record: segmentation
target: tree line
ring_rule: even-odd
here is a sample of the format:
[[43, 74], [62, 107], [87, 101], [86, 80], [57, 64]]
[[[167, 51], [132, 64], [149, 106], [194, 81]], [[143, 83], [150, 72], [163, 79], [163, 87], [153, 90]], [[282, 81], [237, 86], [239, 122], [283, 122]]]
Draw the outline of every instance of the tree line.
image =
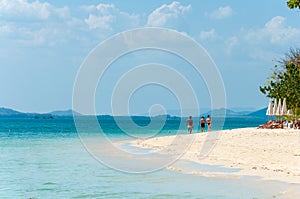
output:
[[300, 48], [292, 49], [287, 53], [285, 54], [284, 58], [277, 61], [278, 64], [274, 66], [272, 74], [269, 77], [267, 82], [264, 86], [260, 86], [260, 90], [263, 94], [272, 99], [282, 99], [286, 98], [287, 107], [293, 111], [294, 115], [300, 115]]

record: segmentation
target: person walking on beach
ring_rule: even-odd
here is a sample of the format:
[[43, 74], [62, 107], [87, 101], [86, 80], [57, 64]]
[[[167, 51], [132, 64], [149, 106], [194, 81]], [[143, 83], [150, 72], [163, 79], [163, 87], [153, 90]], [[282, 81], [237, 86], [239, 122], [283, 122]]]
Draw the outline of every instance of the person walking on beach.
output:
[[191, 117], [190, 115], [188, 120], [187, 121], [187, 126], [189, 135], [190, 134], [192, 133], [193, 125], [192, 115]]
[[202, 118], [200, 120], [201, 131], [204, 132], [205, 126], [205, 119], [203, 115]]
[[206, 122], [208, 127], [207, 131], [210, 131], [211, 129], [211, 119], [209, 114], [206, 119]]

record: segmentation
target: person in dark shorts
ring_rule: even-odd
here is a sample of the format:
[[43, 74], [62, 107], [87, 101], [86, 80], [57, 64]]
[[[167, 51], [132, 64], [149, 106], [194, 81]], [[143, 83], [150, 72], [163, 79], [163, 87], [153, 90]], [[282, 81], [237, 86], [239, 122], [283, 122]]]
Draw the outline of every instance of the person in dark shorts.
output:
[[204, 132], [205, 126], [205, 119], [203, 115], [202, 118], [200, 120], [201, 131]]

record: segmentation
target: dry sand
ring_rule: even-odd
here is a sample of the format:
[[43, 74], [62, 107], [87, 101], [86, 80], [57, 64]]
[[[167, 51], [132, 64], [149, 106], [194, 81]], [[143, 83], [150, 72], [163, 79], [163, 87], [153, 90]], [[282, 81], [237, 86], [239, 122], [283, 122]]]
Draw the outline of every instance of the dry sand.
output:
[[[177, 156], [183, 152], [185, 152], [180, 158], [181, 159], [209, 165], [222, 165], [228, 168], [236, 168], [241, 170], [232, 173], [220, 172], [206, 172], [187, 170], [175, 164], [169, 166], [167, 169], [207, 176], [224, 176], [238, 178], [244, 176], [258, 176], [266, 180], [277, 180], [289, 183], [295, 183], [300, 184], [300, 130], [286, 129], [279, 129], [273, 130], [267, 129], [245, 128], [243, 129], [225, 130], [221, 131], [188, 135], [166, 136], [147, 139], [141, 139], [133, 141], [132, 145], [145, 148], [150, 148], [159, 153], [166, 153], [173, 156]], [[201, 156], [200, 152], [203, 148], [204, 143], [207, 144], [209, 139], [209, 143], [216, 143], [210, 152], [205, 156]], [[180, 147], [180, 143], [189, 142], [194, 135], [194, 139], [189, 147], [185, 151]]]

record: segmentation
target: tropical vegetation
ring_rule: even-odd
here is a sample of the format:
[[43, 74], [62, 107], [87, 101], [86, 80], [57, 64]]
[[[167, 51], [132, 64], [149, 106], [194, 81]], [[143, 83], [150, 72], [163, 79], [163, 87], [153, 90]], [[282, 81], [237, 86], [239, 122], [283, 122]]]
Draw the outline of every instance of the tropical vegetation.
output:
[[287, 6], [291, 9], [297, 8], [300, 9], [300, 0], [290, 0], [287, 2]]
[[286, 98], [287, 108], [292, 110], [295, 115], [300, 115], [300, 49], [298, 48], [296, 49], [291, 49], [283, 58], [278, 61], [277, 60], [278, 64], [271, 70], [273, 71], [266, 84], [260, 87], [260, 90], [263, 94], [272, 99], [282, 99]]

